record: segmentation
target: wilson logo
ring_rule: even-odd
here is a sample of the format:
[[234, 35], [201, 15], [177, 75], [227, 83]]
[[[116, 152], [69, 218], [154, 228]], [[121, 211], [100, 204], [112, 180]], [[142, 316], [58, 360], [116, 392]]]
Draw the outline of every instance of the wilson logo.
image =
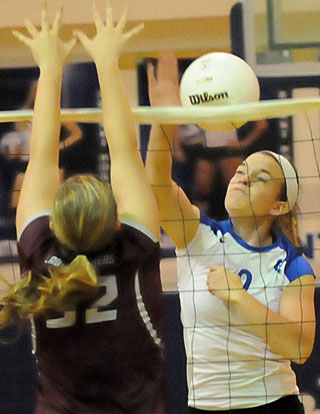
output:
[[210, 82], [214, 79], [211, 77], [206, 77], [201, 79], [200, 79], [196, 81], [196, 84], [200, 84], [208, 82]]
[[212, 95], [207, 92], [203, 92], [202, 94], [189, 95], [189, 99], [191, 104], [193, 105], [197, 105], [203, 103], [211, 102], [226, 99], [230, 98], [229, 97], [228, 92], [222, 92]]

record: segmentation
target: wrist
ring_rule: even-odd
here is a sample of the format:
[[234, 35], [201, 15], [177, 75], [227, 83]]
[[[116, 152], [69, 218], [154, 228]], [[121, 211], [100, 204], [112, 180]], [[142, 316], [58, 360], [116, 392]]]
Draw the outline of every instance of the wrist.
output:
[[43, 77], [49, 77], [53, 79], [58, 79], [58, 80], [62, 79], [63, 69], [63, 67], [56, 67], [48, 66], [44, 65], [39, 67], [40, 71], [40, 76]]
[[237, 306], [245, 301], [248, 294], [246, 290], [242, 288], [238, 288], [240, 289], [234, 289], [230, 290], [230, 293], [228, 297], [227, 302], [233, 306], [237, 307]]
[[114, 57], [108, 56], [104, 56], [106, 57], [99, 57], [95, 59], [95, 62], [98, 72], [100, 71], [104, 71], [110, 69], [114, 70], [115, 68], [119, 68], [119, 57], [117, 56], [112, 56]]

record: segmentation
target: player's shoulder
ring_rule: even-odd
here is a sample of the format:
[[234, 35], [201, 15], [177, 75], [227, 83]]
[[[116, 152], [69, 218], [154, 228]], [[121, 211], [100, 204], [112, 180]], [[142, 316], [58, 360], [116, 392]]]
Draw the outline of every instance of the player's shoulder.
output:
[[147, 256], [154, 255], [160, 255], [160, 247], [158, 238], [147, 228], [134, 220], [126, 218], [120, 217], [121, 225], [119, 233], [118, 231], [116, 237], [118, 246], [121, 245], [121, 250], [124, 255], [127, 259], [132, 258], [129, 260], [139, 260], [143, 258], [145, 260]]
[[40, 234], [50, 232], [50, 216], [51, 212], [46, 210], [42, 211], [36, 213], [29, 217], [29, 218], [24, 224], [20, 233], [18, 242], [20, 242], [27, 238], [30, 239], [30, 237], [36, 237]]
[[287, 260], [288, 261], [290, 261], [300, 257], [304, 260], [302, 253], [298, 247], [294, 246], [294, 245], [285, 235], [280, 232], [279, 231], [276, 235], [276, 243], [275, 243], [278, 248], [286, 252]]
[[25, 224], [18, 240], [18, 251], [20, 267], [21, 271], [23, 272], [32, 268], [41, 268], [41, 271], [44, 271], [43, 264], [43, 257], [46, 251], [51, 248], [55, 240], [54, 234], [50, 228], [50, 217], [49, 212], [42, 211], [30, 217]]
[[31, 255], [35, 250], [39, 249], [39, 246], [46, 242], [50, 238], [54, 238], [53, 233], [50, 228], [50, 211], [43, 211], [37, 213], [33, 215], [27, 220], [22, 229], [21, 233], [18, 238], [18, 246], [19, 256], [21, 257], [22, 255], [27, 257]]
[[217, 243], [222, 238], [225, 233], [229, 231], [227, 221], [218, 221], [214, 219], [209, 217], [206, 213], [199, 209], [200, 214], [199, 217], [199, 225], [197, 230], [192, 240], [188, 244], [185, 248], [177, 248], [176, 251], [180, 257], [184, 255], [186, 249], [190, 252], [191, 249], [194, 252], [199, 251], [203, 251], [203, 249], [211, 249], [213, 245]]
[[278, 246], [285, 251], [286, 255], [286, 262], [285, 273], [288, 279], [292, 281], [304, 275], [314, 275], [314, 272], [310, 264], [307, 259], [303, 254], [300, 249], [293, 245], [289, 239], [283, 235], [278, 236]]
[[121, 231], [120, 233], [122, 237], [127, 238], [138, 243], [147, 243], [158, 244], [159, 242], [158, 238], [146, 227], [142, 224], [134, 220], [128, 218], [120, 217], [121, 225]]
[[201, 210], [200, 209], [199, 227], [210, 229], [215, 235], [219, 232], [219, 234], [226, 234], [224, 233], [232, 232], [232, 227], [230, 219], [222, 221], [219, 221], [213, 218], [209, 217], [206, 213]]

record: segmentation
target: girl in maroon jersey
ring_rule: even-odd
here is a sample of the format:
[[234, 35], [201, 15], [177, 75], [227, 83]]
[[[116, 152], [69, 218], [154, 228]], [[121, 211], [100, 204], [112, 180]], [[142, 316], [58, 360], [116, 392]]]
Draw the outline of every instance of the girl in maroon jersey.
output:
[[30, 146], [30, 159], [20, 195], [16, 220], [20, 266], [28, 276], [13, 287], [3, 299], [4, 308], [1, 314], [3, 324], [14, 318], [33, 317], [36, 337], [36, 350], [39, 373], [36, 414], [166, 414], [167, 408], [159, 327], [161, 316], [161, 288], [159, 270], [159, 222], [157, 206], [138, 151], [134, 122], [124, 89], [118, 64], [120, 52], [128, 40], [142, 29], [142, 24], [125, 33], [126, 14], [122, 15], [117, 25], [113, 23], [112, 8], [106, 4], [106, 23], [103, 23], [94, 5], [93, 10], [96, 33], [92, 40], [80, 31], [76, 35], [95, 62], [101, 89], [104, 125], [111, 158], [111, 187], [90, 176], [74, 176], [60, 186], [58, 165], [60, 120], [60, 100], [63, 66], [76, 41], [65, 42], [60, 39], [61, 9], [56, 15], [54, 23], [50, 26], [46, 9], [42, 10], [42, 26], [40, 30], [27, 20], [26, 27], [30, 37], [14, 31], [15, 36], [29, 47], [40, 70], [34, 113]]

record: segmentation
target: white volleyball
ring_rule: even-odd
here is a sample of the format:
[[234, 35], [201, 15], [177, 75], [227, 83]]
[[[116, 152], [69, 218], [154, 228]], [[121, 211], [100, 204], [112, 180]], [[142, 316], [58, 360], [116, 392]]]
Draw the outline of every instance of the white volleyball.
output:
[[[183, 107], [197, 107], [205, 105], [214, 106], [230, 105], [260, 101], [260, 89], [258, 79], [251, 67], [242, 59], [232, 54], [223, 52], [214, 52], [203, 55], [192, 62], [188, 67], [183, 74], [180, 85], [180, 95]], [[234, 129], [242, 124], [230, 122], [219, 124], [201, 124], [200, 126], [206, 129], [218, 131], [224, 131]]]

